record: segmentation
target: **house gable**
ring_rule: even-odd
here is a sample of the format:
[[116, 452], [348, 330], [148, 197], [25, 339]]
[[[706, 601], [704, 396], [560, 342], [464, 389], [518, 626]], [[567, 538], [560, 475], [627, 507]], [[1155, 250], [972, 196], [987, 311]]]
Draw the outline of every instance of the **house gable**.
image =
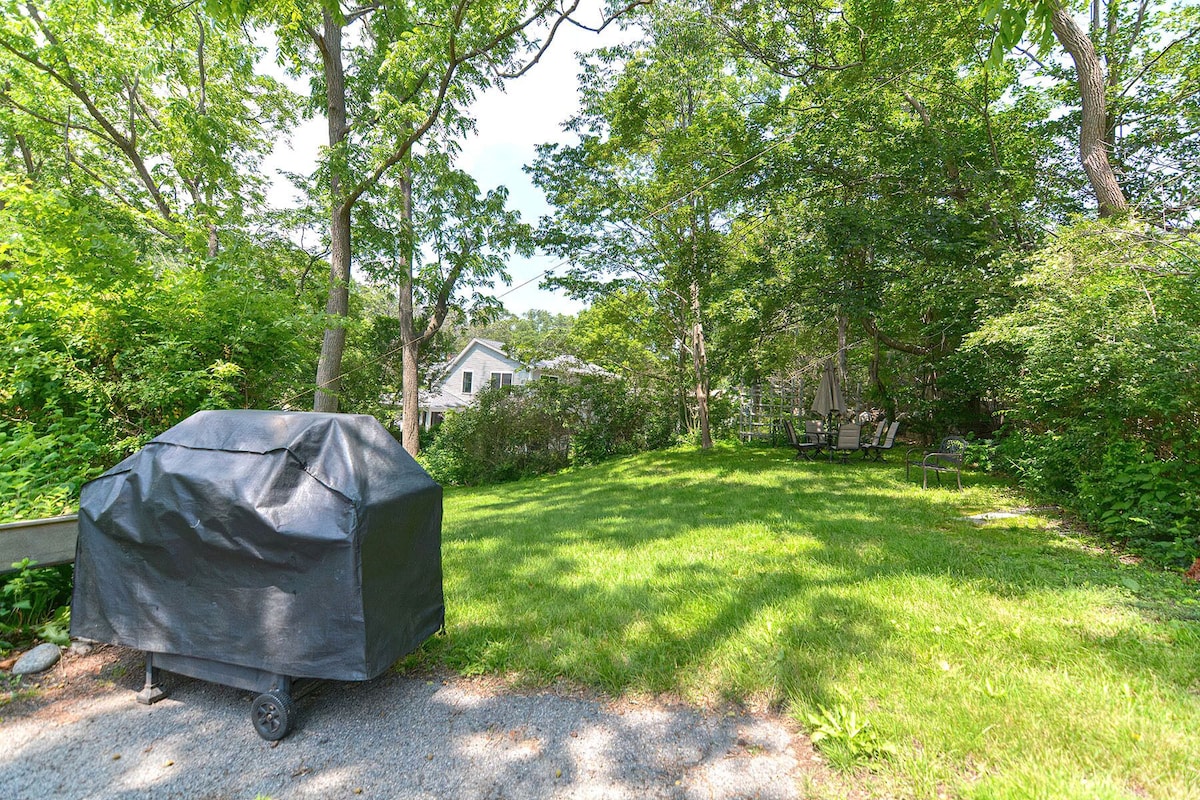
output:
[[[480, 339], [473, 339], [448, 365], [447, 372], [436, 388], [430, 404], [432, 410], [437, 411], [469, 404], [477, 393], [491, 384], [492, 374], [511, 375], [507, 382], [517, 386], [530, 380], [530, 374], [521, 363], [504, 353], [501, 343]], [[469, 390], [465, 389], [464, 375], [470, 373]]]

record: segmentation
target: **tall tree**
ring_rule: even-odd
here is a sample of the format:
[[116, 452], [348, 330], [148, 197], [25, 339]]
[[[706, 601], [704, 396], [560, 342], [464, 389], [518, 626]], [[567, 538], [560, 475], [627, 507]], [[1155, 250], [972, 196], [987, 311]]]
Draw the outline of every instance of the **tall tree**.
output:
[[[982, 70], [991, 37], [971, 8], [949, 3], [889, 3], [884, 6], [834, 8], [823, 2], [716, 5], [714, 12], [723, 31], [751, 59], [786, 79], [786, 95], [772, 124], [776, 143], [747, 169], [756, 213], [734, 228], [735, 249], [720, 312], [728, 321], [722, 343], [744, 363], [779, 351], [774, 341], [793, 349], [793, 362], [806, 363], [836, 352], [844, 371], [855, 361], [847, 350], [862, 344], [875, 403], [891, 406], [883, 361], [900, 359], [930, 400], [938, 397], [937, 381], [985, 299], [1006, 287], [998, 257], [1007, 245], [1028, 236], [1022, 210], [1033, 196], [1039, 160], [1048, 149], [1026, 132], [1043, 110], [1011, 89], [1014, 76]], [[765, 377], [731, 363], [728, 368], [751, 379]], [[786, 375], [789, 366], [773, 357], [775, 368]]]
[[449, 155], [435, 150], [413, 157], [395, 181], [380, 182], [365, 200], [356, 228], [360, 233], [360, 249], [367, 273], [396, 285], [402, 372], [403, 444], [411, 455], [419, 453], [419, 409], [420, 365], [424, 345], [437, 335], [452, 310], [468, 316], [498, 310], [497, 300], [482, 293], [498, 278], [506, 282], [505, 259], [512, 250], [531, 255], [531, 232], [515, 212], [506, 209], [507, 191], [503, 186], [481, 194], [474, 179], [452, 166]]
[[709, 415], [710, 375], [707, 335], [711, 280], [723, 269], [722, 237], [739, 208], [736, 169], [760, 135], [755, 114], [772, 103], [777, 91], [736, 73], [728, 54], [697, 10], [678, 4], [659, 8], [646, 26], [646, 39], [632, 46], [601, 51], [586, 71], [581, 113], [568, 124], [582, 139], [576, 146], [543, 145], [531, 173], [557, 210], [541, 227], [544, 245], [572, 262], [573, 270], [559, 282], [578, 295], [596, 296], [634, 285], [673, 323], [682, 358], [689, 366], [694, 423], [704, 447], [712, 446]]
[[290, 94], [279, 82], [255, 73], [257, 49], [246, 41], [243, 33], [197, 9], [156, 14], [128, 6], [70, 0], [29, 0], [0, 4], [0, 134], [12, 147], [10, 164], [27, 178], [96, 193], [136, 211], [146, 223], [173, 240], [182, 240], [190, 229], [200, 229], [203, 251], [215, 257], [222, 228], [242, 228], [263, 187], [256, 167], [289, 117]]
[[[1188, 155], [1200, 141], [1194, 121], [1200, 112], [1200, 93], [1196, 88], [1195, 62], [1200, 58], [1200, 12], [1189, 4], [1152, 4], [1143, 0], [1090, 0], [1076, 12], [1065, 0], [992, 0], [983, 7], [996, 32], [991, 61], [996, 66], [1011, 50], [1018, 50], [1054, 78], [1071, 82], [1079, 107], [1077, 140], [1079, 157], [1102, 218], [1127, 211], [1131, 187], [1138, 205], [1172, 222], [1186, 221], [1195, 201], [1188, 199], [1195, 187]], [[1074, 70], [1065, 74], [1047, 54], [1056, 39], [1071, 60]], [[1028, 41], [1041, 51], [1040, 58], [1021, 43]]]
[[1106, 132], [1109, 120], [1107, 109], [1107, 81], [1103, 64], [1094, 42], [1073, 17], [1070, 8], [1061, 0], [1039, 0], [1026, 4], [1005, 4], [1005, 0], [998, 0], [985, 5], [985, 20], [997, 23], [997, 36], [993, 62], [998, 61], [1005, 50], [1018, 46], [1027, 28], [1031, 28], [1038, 43], [1045, 51], [1052, 37], [1056, 38], [1075, 64], [1075, 77], [1081, 112], [1078, 140], [1080, 161], [1094, 193], [1102, 217], [1125, 211], [1128, 204], [1109, 159]]
[[[414, 147], [436, 125], [461, 133], [472, 125], [463, 113], [477, 91], [523, 74], [539, 59], [563, 24], [579, 25], [579, 0], [560, 5], [542, 0], [426, 0], [400, 5], [369, 4], [345, 9], [339, 1], [279, 0], [260, 11], [280, 35], [281, 51], [294, 72], [311, 74], [314, 88], [313, 105], [321, 109], [327, 120], [327, 148], [321, 177], [329, 215], [330, 281], [326, 312], [328, 318], [316, 377], [315, 410], [336, 411], [353, 255], [351, 228], [355, 207], [365, 195], [409, 160]], [[599, 30], [624, 13], [650, 0], [633, 0], [626, 5], [610, 7], [593, 30]]]

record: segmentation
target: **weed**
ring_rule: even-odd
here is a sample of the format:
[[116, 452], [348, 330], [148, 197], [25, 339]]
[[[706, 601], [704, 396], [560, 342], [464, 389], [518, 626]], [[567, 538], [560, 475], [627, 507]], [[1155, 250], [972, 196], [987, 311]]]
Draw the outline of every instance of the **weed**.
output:
[[814, 744], [829, 758], [831, 763], [842, 769], [850, 769], [876, 759], [895, 755], [897, 751], [894, 745], [880, 740], [866, 718], [844, 704], [838, 704], [830, 708], [818, 706], [817, 712], [807, 715], [807, 721], [811, 729], [810, 737]]
[[71, 566], [39, 568], [29, 558], [12, 564], [15, 572], [4, 578], [0, 591], [0, 652], [6, 652], [37, 637], [62, 645], [69, 640], [69, 610], [65, 606], [71, 597]]

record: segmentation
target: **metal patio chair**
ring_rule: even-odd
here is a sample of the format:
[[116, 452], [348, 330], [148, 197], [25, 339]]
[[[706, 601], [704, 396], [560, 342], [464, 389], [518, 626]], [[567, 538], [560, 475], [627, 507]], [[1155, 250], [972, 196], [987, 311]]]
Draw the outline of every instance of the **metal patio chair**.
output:
[[[960, 436], [950, 436], [942, 439], [936, 450], [923, 452], [918, 448], [910, 448], [906, 453], [906, 478], [908, 477], [910, 468], [919, 463], [922, 471], [923, 488], [927, 488], [927, 482], [929, 471], [934, 473], [940, 486], [940, 476], [943, 472], [955, 474], [958, 489], [962, 490], [961, 475], [961, 467], [968, 445], [967, 440]], [[913, 457], [918, 452], [922, 452], [919, 462]]]
[[802, 459], [810, 460], [822, 448], [822, 443], [816, 440], [811, 438], [807, 435], [802, 439], [798, 436], [793, 424], [790, 420], [784, 419], [783, 423], [788, 439], [788, 444], [796, 450], [795, 459]]
[[842, 462], [846, 463], [850, 454], [861, 450], [861, 424], [843, 424], [838, 428], [836, 441], [830, 449], [830, 458], [835, 453], [841, 454]]

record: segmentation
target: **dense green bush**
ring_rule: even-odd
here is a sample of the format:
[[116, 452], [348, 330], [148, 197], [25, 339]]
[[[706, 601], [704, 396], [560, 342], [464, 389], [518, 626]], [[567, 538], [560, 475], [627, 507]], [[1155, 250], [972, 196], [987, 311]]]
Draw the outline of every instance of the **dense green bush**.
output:
[[1072, 506], [1094, 528], [1165, 564], [1184, 565], [1200, 552], [1200, 348], [1200, 299], [1196, 278], [1200, 247], [1186, 238], [1171, 240], [1134, 222], [1082, 224], [1061, 230], [1051, 246], [1042, 251], [1022, 287], [1024, 295], [1016, 310], [989, 321], [974, 338], [970, 347], [993, 354], [1010, 368], [1005, 389], [1006, 422], [996, 453], [1027, 487]]
[[10, 565], [17, 570], [0, 580], [0, 654], [25, 645], [37, 638], [63, 645], [68, 644], [70, 614], [68, 605], [72, 589], [72, 566], [37, 568], [29, 559]]
[[657, 397], [614, 379], [585, 377], [577, 381], [557, 382], [544, 380], [520, 386], [483, 390], [472, 406], [447, 415], [431, 445], [423, 451], [422, 461], [435, 479], [448, 484], [477, 485], [545, 473], [571, 465], [594, 463], [612, 456], [665, 446], [673, 433], [674, 421]]
[[174, 246], [141, 227], [135, 216], [95, 198], [41, 190], [0, 176], [0, 432], [0, 522], [62, 513], [74, 506], [81, 483], [125, 456], [151, 437], [201, 408], [270, 407], [310, 382], [319, 321], [314, 300], [299, 296], [290, 280], [287, 248], [274, 250], [227, 235], [218, 258], [208, 258]]
[[569, 463], [569, 435], [557, 413], [557, 405], [544, 402], [547, 398], [540, 385], [528, 387], [511, 387], [484, 390], [477, 395], [475, 404], [459, 412], [450, 412], [440, 427], [432, 445], [423, 454], [423, 462], [433, 476], [443, 483], [473, 485], [514, 479], [522, 476], [540, 474], [561, 468]]

